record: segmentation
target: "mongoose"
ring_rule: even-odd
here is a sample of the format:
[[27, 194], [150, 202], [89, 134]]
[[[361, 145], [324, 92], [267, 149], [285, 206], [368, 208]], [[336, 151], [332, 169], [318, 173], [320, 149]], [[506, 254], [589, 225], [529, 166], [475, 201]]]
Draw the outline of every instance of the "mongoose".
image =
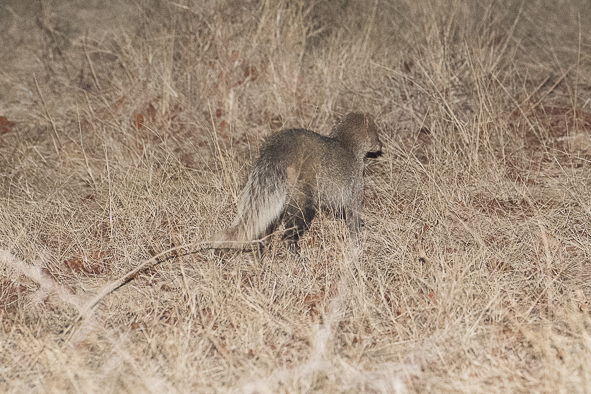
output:
[[332, 130], [329, 136], [323, 136], [307, 129], [285, 129], [271, 136], [264, 142], [241, 196], [237, 215], [230, 228], [215, 234], [211, 241], [214, 248], [236, 248], [271, 233], [283, 221], [285, 225], [284, 239], [290, 248], [298, 249], [297, 242], [320, 208], [325, 208], [347, 221], [352, 238], [356, 239], [361, 225], [360, 215], [363, 207], [364, 185], [364, 158], [372, 153], [374, 157], [381, 154], [382, 144], [378, 135], [378, 129], [370, 114], [349, 113]]

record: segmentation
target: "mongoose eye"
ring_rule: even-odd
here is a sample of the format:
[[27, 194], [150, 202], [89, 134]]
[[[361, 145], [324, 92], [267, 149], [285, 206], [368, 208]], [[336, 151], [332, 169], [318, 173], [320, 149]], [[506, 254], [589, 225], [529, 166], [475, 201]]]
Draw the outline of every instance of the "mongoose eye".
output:
[[381, 149], [377, 151], [375, 151], [367, 152], [365, 156], [367, 158], [377, 158], [383, 155], [383, 151]]

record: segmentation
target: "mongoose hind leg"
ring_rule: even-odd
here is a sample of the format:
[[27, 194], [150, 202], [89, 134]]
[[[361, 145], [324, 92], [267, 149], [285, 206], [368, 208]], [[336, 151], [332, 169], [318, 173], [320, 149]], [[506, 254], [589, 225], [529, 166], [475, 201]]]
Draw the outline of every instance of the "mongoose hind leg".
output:
[[316, 209], [311, 199], [304, 199], [300, 203], [290, 202], [286, 208], [284, 214], [284, 220], [285, 230], [283, 236], [283, 240], [291, 251], [298, 253], [299, 251], [298, 241], [303, 234], [309, 227], [316, 213]]

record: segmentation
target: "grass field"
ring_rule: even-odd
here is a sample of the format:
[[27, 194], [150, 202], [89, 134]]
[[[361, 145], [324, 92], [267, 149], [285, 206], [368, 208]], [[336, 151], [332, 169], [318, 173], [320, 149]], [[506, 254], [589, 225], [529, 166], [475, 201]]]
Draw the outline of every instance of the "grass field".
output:
[[[423, 393], [492, 392], [591, 393], [591, 3], [585, 0], [481, 1], [362, 1], [106, 0], [5, 0], [0, 7], [0, 392], [202, 392], [289, 393], [310, 392]], [[358, 249], [348, 244], [345, 224], [324, 214], [315, 219], [297, 258], [276, 241], [264, 253], [202, 250], [196, 245], [230, 224], [251, 163], [265, 137], [282, 128], [305, 127], [326, 135], [345, 112], [370, 111], [379, 127], [385, 155], [367, 162], [363, 242]], [[134, 274], [138, 265], [176, 246], [159, 261]]]

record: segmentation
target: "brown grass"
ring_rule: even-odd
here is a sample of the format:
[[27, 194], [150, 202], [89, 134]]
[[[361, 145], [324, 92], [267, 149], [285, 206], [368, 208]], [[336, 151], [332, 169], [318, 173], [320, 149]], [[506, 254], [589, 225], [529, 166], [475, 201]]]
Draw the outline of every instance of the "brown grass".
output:
[[[94, 2], [45, 0], [37, 2], [6, 1], [0, 7], [0, 316], [0, 391], [5, 392], [434, 392], [589, 392], [591, 388], [591, 171], [591, 77], [591, 3], [581, 0], [521, 2], [417, 1], [180, 1]], [[368, 111], [376, 117], [386, 149], [383, 157], [372, 161], [367, 171], [365, 237], [359, 251], [347, 245], [343, 224], [321, 214], [303, 240], [300, 259], [275, 244], [264, 253], [217, 252], [180, 248], [174, 258], [147, 267], [108, 295], [109, 286], [148, 259], [170, 248], [202, 241], [229, 224], [250, 164], [263, 138], [281, 127], [307, 127], [325, 134], [341, 115], [350, 111]]]

